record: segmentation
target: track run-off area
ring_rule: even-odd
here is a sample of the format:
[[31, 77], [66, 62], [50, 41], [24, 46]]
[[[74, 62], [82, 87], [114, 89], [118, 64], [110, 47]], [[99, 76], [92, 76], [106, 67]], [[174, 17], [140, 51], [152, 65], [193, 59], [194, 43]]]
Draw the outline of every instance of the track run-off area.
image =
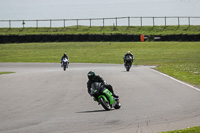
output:
[[[123, 64], [94, 64], [70, 63], [68, 69], [64, 72], [59, 63], [0, 63], [0, 72], [16, 72], [14, 73], [0, 75], [0, 133], [103, 133], [153, 133], [185, 128], [195, 126], [200, 126], [200, 93], [199, 89], [168, 76], [154, 70], [152, 66], [133, 66], [129, 72], [126, 72]], [[119, 95], [120, 100], [122, 107], [118, 110], [105, 111], [101, 105], [94, 101], [87, 91], [87, 73], [91, 70], [103, 77], [103, 79], [113, 86], [115, 93]]]

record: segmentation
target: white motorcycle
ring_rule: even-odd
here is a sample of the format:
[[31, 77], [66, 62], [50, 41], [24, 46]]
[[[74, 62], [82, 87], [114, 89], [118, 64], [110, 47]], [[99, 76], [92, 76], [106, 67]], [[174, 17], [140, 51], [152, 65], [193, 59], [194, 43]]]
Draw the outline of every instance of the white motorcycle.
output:
[[64, 72], [66, 69], [67, 67], [68, 69], [69, 62], [70, 61], [66, 58], [65, 57], [62, 61], [62, 65]]

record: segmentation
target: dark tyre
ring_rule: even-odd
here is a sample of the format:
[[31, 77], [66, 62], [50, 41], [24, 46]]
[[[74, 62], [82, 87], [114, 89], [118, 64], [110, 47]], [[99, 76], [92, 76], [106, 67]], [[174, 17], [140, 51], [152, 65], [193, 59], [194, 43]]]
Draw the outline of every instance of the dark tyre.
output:
[[128, 71], [130, 70], [130, 66], [128, 64], [126, 67], [127, 72]]
[[129, 71], [131, 67], [131, 63], [127, 63], [126, 70]]
[[105, 101], [103, 97], [102, 97], [98, 99], [100, 100], [99, 101], [101, 105], [102, 105], [104, 109], [108, 111], [112, 109], [111, 108], [109, 104], [109, 100], [106, 101], [108, 102]]
[[117, 109], [121, 108], [121, 104], [119, 102], [113, 107], [116, 109]]
[[66, 65], [64, 65], [63, 68], [64, 72], [66, 69]]
[[127, 68], [127, 70], [128, 72], [130, 68]]

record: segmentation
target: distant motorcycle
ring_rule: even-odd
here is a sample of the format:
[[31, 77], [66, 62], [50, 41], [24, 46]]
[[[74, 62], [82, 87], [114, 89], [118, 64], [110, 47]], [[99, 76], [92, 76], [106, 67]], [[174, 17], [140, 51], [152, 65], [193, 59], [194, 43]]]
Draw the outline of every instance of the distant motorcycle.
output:
[[122, 106], [121, 105], [118, 98], [113, 97], [111, 92], [100, 83], [96, 82], [95, 82], [93, 83], [92, 83], [90, 91], [90, 95], [93, 96], [94, 100], [98, 102], [100, 104], [101, 104], [104, 109], [108, 111], [114, 108], [114, 109], [118, 109]]
[[130, 56], [126, 56], [125, 59], [125, 64], [124, 65], [126, 69], [126, 71], [129, 71], [132, 65], [132, 63], [134, 59]]
[[63, 58], [62, 62], [62, 66], [64, 71], [66, 70], [67, 67], [68, 69], [69, 61], [67, 58]]

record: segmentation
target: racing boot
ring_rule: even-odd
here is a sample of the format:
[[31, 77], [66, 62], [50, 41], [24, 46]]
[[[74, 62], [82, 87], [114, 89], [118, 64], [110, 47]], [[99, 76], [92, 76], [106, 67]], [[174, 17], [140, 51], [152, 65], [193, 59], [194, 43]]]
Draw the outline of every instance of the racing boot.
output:
[[114, 93], [111, 95], [116, 98], [119, 98], [119, 96]]

